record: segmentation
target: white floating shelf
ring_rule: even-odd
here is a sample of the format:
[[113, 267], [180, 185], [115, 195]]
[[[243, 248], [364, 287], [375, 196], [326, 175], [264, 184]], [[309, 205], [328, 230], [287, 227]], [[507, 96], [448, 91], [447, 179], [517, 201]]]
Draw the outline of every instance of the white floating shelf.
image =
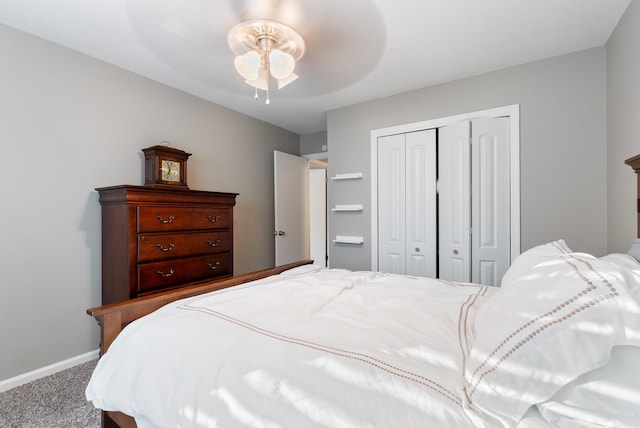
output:
[[365, 239], [361, 236], [353, 236], [337, 235], [336, 238], [332, 242], [336, 243], [351, 244], [363, 244], [364, 240]]
[[331, 210], [335, 212], [353, 212], [362, 211], [363, 209], [363, 205], [361, 204], [348, 204], [344, 205], [337, 205], [333, 208]]
[[353, 173], [345, 173], [337, 174], [331, 177], [333, 181], [334, 180], [340, 180], [359, 179], [363, 176], [362, 172], [355, 172]]

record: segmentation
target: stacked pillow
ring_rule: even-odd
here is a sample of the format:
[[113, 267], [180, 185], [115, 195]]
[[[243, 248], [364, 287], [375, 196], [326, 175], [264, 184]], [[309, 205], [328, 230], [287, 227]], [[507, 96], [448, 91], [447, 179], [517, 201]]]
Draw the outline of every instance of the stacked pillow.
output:
[[504, 277], [501, 289], [479, 309], [474, 322], [476, 337], [465, 363], [463, 397], [470, 416], [491, 417], [508, 426], [515, 426], [531, 406], [537, 406], [543, 418], [555, 426], [602, 426], [619, 427], [640, 426], [640, 371], [632, 367], [632, 362], [640, 361], [640, 264], [628, 255], [614, 255], [598, 258], [588, 254], [572, 252], [564, 241], [556, 241], [525, 252], [513, 264]]

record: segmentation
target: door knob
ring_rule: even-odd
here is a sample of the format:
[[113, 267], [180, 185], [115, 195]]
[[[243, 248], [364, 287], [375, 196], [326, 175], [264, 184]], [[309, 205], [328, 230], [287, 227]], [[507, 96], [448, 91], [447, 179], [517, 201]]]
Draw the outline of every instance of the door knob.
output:
[[456, 255], [460, 252], [456, 249], [454, 249], [453, 252], [454, 255]]

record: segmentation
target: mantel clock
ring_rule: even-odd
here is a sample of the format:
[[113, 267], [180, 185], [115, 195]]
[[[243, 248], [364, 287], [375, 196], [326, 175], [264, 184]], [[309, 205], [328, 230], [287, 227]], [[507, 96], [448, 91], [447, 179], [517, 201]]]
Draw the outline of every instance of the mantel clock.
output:
[[142, 149], [145, 157], [145, 185], [153, 186], [188, 189], [187, 182], [187, 163], [188, 157], [192, 155], [182, 150], [161, 145], [157, 145]]

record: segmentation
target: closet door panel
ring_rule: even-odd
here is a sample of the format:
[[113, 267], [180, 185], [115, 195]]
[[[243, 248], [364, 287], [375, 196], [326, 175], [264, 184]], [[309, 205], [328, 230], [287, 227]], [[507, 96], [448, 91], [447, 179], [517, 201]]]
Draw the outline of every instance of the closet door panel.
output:
[[379, 271], [390, 273], [404, 273], [406, 260], [405, 247], [405, 220], [406, 216], [405, 199], [405, 134], [400, 134], [378, 138], [378, 235], [379, 239], [378, 262]]
[[471, 263], [470, 219], [470, 121], [464, 121], [438, 129], [438, 204], [439, 256], [438, 260], [439, 268], [439, 278], [448, 280], [466, 282], [471, 280], [470, 261]]
[[472, 205], [471, 209], [472, 235], [472, 281], [488, 285], [500, 286], [499, 282], [509, 266], [510, 258], [509, 167], [509, 140], [508, 136], [509, 118], [487, 118], [473, 121], [472, 126]]
[[407, 259], [406, 274], [418, 276], [436, 277], [437, 255], [437, 223], [436, 200], [436, 133], [435, 129], [406, 133], [406, 248]]

